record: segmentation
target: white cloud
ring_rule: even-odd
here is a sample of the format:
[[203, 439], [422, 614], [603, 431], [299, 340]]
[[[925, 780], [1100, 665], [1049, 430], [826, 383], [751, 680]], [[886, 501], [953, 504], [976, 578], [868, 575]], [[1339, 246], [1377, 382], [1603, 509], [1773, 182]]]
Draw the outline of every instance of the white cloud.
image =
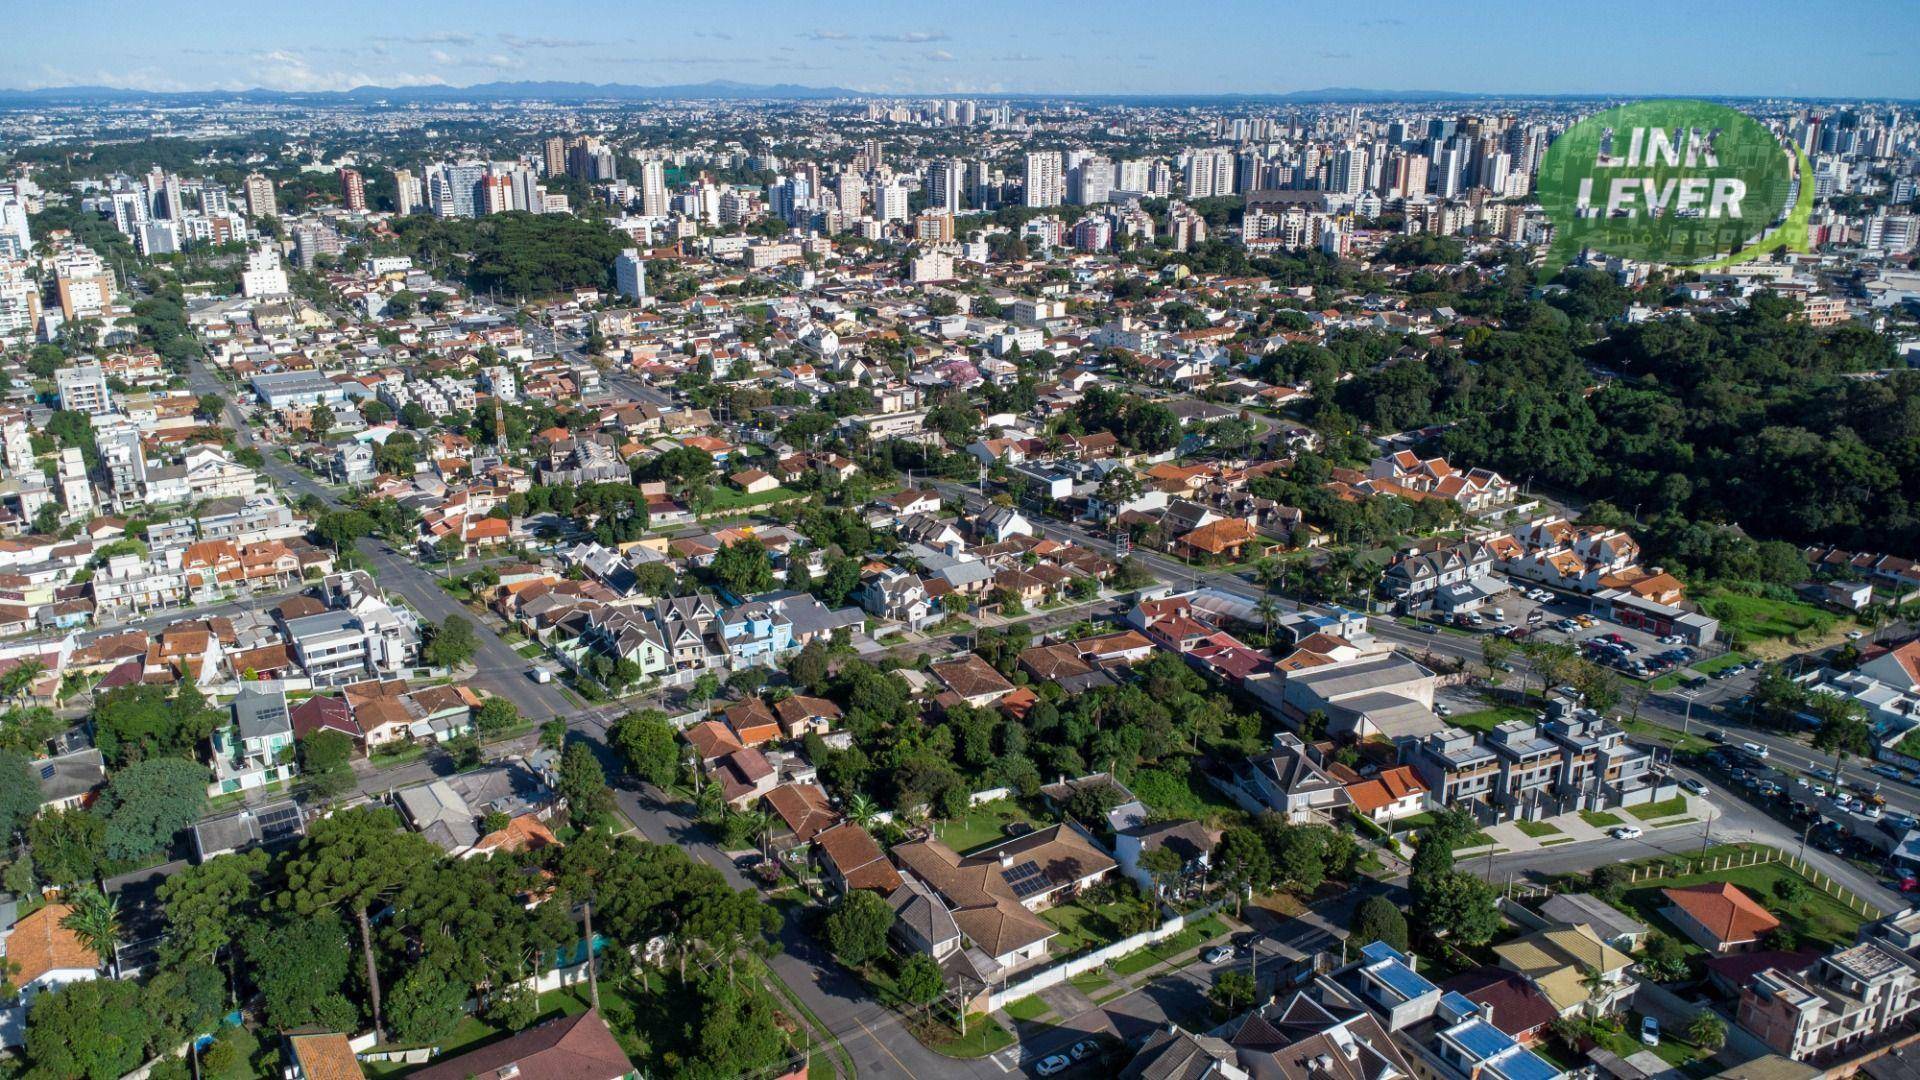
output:
[[895, 34], [881, 34], [869, 35], [871, 40], [891, 43], [914, 44], [940, 42], [950, 40], [950, 36], [946, 32], [909, 31]]

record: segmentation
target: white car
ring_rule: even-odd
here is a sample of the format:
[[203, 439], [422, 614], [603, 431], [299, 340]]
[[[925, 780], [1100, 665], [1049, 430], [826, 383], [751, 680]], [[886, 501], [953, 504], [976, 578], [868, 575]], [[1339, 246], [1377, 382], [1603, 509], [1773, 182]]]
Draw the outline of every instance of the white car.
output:
[[1703, 795], [1707, 793], [1708, 789], [1705, 783], [1696, 778], [1689, 777], [1680, 781], [1679, 786], [1690, 793], [1698, 795]]
[[1040, 1061], [1035, 1068], [1036, 1074], [1043, 1077], [1053, 1076], [1065, 1070], [1072, 1062], [1066, 1054], [1054, 1054]]
[[1846, 639], [1850, 641], [1858, 641], [1864, 637], [1864, 632], [1857, 630], [1853, 630], [1846, 633]]
[[1619, 826], [1608, 831], [1611, 837], [1618, 840], [1629, 840], [1638, 838], [1643, 835], [1643, 830], [1633, 826]]
[[1745, 751], [1756, 758], [1763, 760], [1767, 759], [1769, 755], [1769, 749], [1762, 745], [1751, 742], [1744, 742], [1741, 747]]
[[1205, 952], [1204, 962], [1210, 965], [1218, 964], [1232, 957], [1232, 950], [1224, 946], [1217, 946]]

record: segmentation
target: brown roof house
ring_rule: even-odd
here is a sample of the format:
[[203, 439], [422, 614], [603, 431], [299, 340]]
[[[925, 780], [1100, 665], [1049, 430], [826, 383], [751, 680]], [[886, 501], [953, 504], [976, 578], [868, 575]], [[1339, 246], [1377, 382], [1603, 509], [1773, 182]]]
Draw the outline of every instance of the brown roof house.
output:
[[889, 895], [901, 886], [901, 877], [871, 834], [857, 824], [844, 823], [818, 833], [815, 838], [816, 849], [823, 873], [839, 893], [863, 888]]
[[956, 699], [976, 707], [988, 707], [1014, 689], [1013, 685], [992, 666], [976, 654], [969, 653], [958, 660], [931, 665], [930, 671]]
[[1697, 944], [1715, 954], [1758, 948], [1764, 935], [1779, 927], [1780, 922], [1741, 889], [1729, 883], [1720, 882], [1661, 890], [1670, 903], [1662, 911], [1663, 915]]
[[550, 1020], [474, 1051], [434, 1062], [410, 1075], [416, 1080], [471, 1080], [476, 1077], [509, 1080], [622, 1080], [636, 1072], [596, 1009], [578, 1015]]
[[962, 856], [936, 838], [898, 845], [892, 853], [903, 869], [946, 906], [966, 943], [942, 967], [989, 987], [1003, 984], [1012, 974], [1046, 960], [1049, 941], [1058, 931], [1036, 913], [1110, 875], [1118, 864], [1066, 825], [1054, 825]]

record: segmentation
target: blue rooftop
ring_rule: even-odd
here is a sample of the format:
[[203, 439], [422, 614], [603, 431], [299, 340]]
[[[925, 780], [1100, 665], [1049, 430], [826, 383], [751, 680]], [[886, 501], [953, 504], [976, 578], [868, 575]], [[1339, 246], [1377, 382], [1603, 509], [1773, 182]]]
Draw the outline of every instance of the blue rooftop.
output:
[[1405, 964], [1406, 957], [1392, 946], [1384, 941], [1376, 940], [1362, 947], [1361, 952], [1363, 958], [1370, 963], [1388, 959], [1398, 960]]
[[1498, 1060], [1494, 1065], [1495, 1069], [1510, 1080], [1554, 1080], [1562, 1075], [1560, 1071], [1529, 1050], [1516, 1047], [1513, 1051]]
[[1479, 1006], [1470, 999], [1457, 991], [1450, 991], [1443, 995], [1440, 1003], [1441, 1008], [1457, 1019], [1479, 1014]]
[[1461, 1024], [1448, 1032], [1449, 1036], [1475, 1059], [1485, 1062], [1516, 1045], [1510, 1037], [1483, 1019], [1475, 1018]]

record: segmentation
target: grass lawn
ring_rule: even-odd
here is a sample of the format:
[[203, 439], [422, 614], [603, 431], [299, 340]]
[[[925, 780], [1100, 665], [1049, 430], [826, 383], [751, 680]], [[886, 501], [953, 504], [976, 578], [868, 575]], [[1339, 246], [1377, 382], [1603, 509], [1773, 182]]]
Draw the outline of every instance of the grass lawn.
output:
[[1670, 799], [1628, 808], [1629, 814], [1642, 821], [1647, 821], [1684, 814], [1688, 808], [1684, 796], [1676, 796]]
[[1628, 718], [1622, 718], [1616, 722], [1627, 732], [1682, 752], [1707, 752], [1714, 745], [1705, 739], [1690, 733], [1682, 733], [1648, 720]]
[[516, 647], [514, 651], [524, 659], [533, 660], [540, 658], [544, 653], [544, 648], [537, 643], [527, 642]]
[[1111, 984], [1112, 978], [1100, 969], [1094, 969], [1072, 977], [1067, 980], [1069, 985], [1075, 989], [1089, 996]]
[[1823, 634], [1834, 625], [1835, 616], [1807, 603], [1751, 596], [1717, 587], [1711, 587], [1694, 597], [1704, 612], [1719, 620], [1736, 644], [1748, 640], [1786, 637], [1799, 633]]
[[1559, 834], [1560, 830], [1555, 826], [1545, 822], [1518, 820], [1514, 824], [1526, 835], [1536, 839]]
[[[1668, 904], [1661, 889], [1724, 881], [1740, 887], [1785, 925], [1798, 933], [1804, 947], [1822, 947], [1852, 943], [1864, 919], [1837, 900], [1822, 892], [1781, 863], [1774, 862], [1649, 881], [1624, 893], [1623, 902], [1638, 919], [1674, 935], [1690, 952], [1700, 952], [1697, 946], [1670, 924], [1660, 910]], [[1792, 904], [1782, 902], [1775, 891], [1776, 885], [1786, 879], [1801, 885], [1801, 897]]]
[[1483, 847], [1493, 843], [1493, 839], [1485, 832], [1477, 830], [1461, 838], [1453, 847], [1453, 850], [1458, 851], [1463, 849]]
[[1012, 800], [996, 800], [973, 807], [963, 816], [937, 825], [935, 831], [937, 836], [957, 852], [964, 854], [974, 848], [1005, 838], [1004, 826], [1017, 822], [1035, 825], [1033, 819]]
[[1745, 663], [1749, 658], [1745, 655], [1737, 651], [1731, 651], [1688, 666], [1698, 674], [1709, 675], [1725, 668]]
[[1048, 909], [1041, 913], [1041, 917], [1060, 931], [1060, 936], [1048, 945], [1055, 956], [1069, 956], [1089, 949], [1102, 947], [1126, 936], [1119, 931], [1118, 919], [1130, 905], [1116, 904], [1097, 908], [1088, 906], [1080, 899]]
[[1623, 824], [1623, 818], [1609, 812], [1589, 811], [1580, 811], [1579, 815], [1587, 824], [1600, 828], [1606, 828]]
[[709, 487], [705, 493], [707, 504], [707, 512], [723, 511], [764, 505], [802, 497], [802, 493], [782, 486], [757, 494], [748, 494], [736, 488], [716, 484]]
[[224, 1070], [205, 1069], [205, 1080], [254, 1080], [260, 1074], [255, 1071], [253, 1059], [260, 1050], [260, 1040], [253, 1030], [244, 1026], [231, 1027], [223, 1026], [216, 1034], [217, 1041], [230, 1045], [234, 1053], [232, 1063]]
[[1499, 724], [1511, 720], [1518, 720], [1530, 723], [1536, 722], [1536, 711], [1515, 706], [1497, 706], [1490, 708], [1456, 715], [1443, 719], [1449, 725], [1473, 731], [1490, 732]]
[[1039, 1021], [1040, 1017], [1051, 1014], [1051, 1007], [1042, 999], [1036, 995], [1019, 999], [1006, 1005], [1004, 1010], [1013, 1020], [1030, 1023]]
[[1135, 951], [1113, 961], [1107, 966], [1115, 973], [1122, 976], [1135, 974], [1163, 961], [1171, 961], [1183, 953], [1226, 933], [1226, 926], [1214, 917], [1210, 916], [1186, 927], [1178, 933], [1160, 942]]
[[966, 1036], [960, 1036], [958, 1032], [944, 1024], [936, 1024], [932, 1030], [919, 1033], [925, 1036], [922, 1040], [931, 1050], [950, 1058], [973, 1059], [984, 1057], [1010, 1045], [1015, 1041], [1015, 1036], [986, 1014], [975, 1014], [968, 1017]]

